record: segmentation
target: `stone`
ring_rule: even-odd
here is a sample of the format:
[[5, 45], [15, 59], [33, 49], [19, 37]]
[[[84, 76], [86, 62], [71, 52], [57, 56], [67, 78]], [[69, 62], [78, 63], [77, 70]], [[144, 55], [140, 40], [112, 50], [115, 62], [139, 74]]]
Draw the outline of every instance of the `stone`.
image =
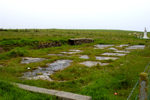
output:
[[96, 60], [115, 60], [119, 58], [115, 57], [104, 57], [98, 56], [97, 55]]
[[127, 44], [123, 44], [115, 47], [121, 47], [119, 48], [125, 47], [130, 45]]
[[101, 55], [113, 56], [125, 56], [127, 54], [115, 53], [104, 53]]
[[90, 67], [95, 66], [99, 64], [100, 66], [104, 66], [110, 64], [108, 63], [103, 63], [95, 61], [86, 61], [81, 63], [79, 63], [88, 67]]
[[98, 45], [93, 45], [98, 49], [104, 49], [105, 48], [114, 46], [115, 45], [107, 44], [96, 44]]
[[85, 59], [89, 59], [88, 55], [83, 55], [78, 58]]
[[130, 46], [126, 48], [127, 50], [138, 49], [144, 49], [145, 47], [145, 45], [132, 45], [134, 46]]
[[21, 64], [22, 63], [23, 64], [27, 64], [35, 62], [40, 62], [46, 59], [44, 58], [35, 58], [29, 57], [26, 57], [22, 58]]
[[130, 53], [130, 51], [118, 50], [117, 50], [114, 52], [121, 53]]
[[73, 39], [69, 39], [68, 42], [70, 45], [79, 45], [85, 43], [90, 43], [94, 42], [94, 40], [90, 38], [77, 38]]
[[40, 79], [45, 80], [52, 81], [52, 80], [49, 76], [53, 74], [55, 72], [59, 70], [62, 70], [67, 67], [70, 66], [70, 65], [72, 61], [73, 60], [58, 60], [54, 62], [46, 65], [49, 67], [46, 67], [42, 68], [44, 67], [39, 67], [36, 69], [32, 71], [26, 72], [24, 74], [23, 78], [30, 79]]
[[113, 48], [109, 48], [109, 50], [112, 50], [117, 51], [117, 49], [112, 47]]
[[67, 54], [74, 54], [82, 52], [81, 50], [69, 50], [69, 52], [62, 52], [60, 53]]
[[149, 37], [147, 35], [147, 31], [145, 27], [143, 39], [149, 39]]

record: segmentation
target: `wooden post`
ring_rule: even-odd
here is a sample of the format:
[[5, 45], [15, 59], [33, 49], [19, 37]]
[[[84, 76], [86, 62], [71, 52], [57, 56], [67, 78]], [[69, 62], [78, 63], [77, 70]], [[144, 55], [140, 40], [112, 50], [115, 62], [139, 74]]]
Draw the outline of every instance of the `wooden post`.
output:
[[142, 72], [141, 74], [140, 72], [140, 76], [139, 87], [139, 100], [148, 100], [148, 74], [144, 72]]

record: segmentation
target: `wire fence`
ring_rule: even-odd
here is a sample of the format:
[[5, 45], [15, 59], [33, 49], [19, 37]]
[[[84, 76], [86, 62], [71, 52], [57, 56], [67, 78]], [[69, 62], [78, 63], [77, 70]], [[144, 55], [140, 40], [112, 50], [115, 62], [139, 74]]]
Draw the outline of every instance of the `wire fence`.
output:
[[[139, 91], [138, 93], [139, 87], [138, 88], [139, 82], [139, 78], [136, 83], [132, 89], [127, 99], [128, 100], [138, 100], [138, 99]], [[148, 75], [148, 80], [150, 81], [150, 62], [145, 66], [144, 73], [145, 71]], [[150, 82], [147, 82], [149, 83], [148, 86], [148, 100], [150, 100]]]

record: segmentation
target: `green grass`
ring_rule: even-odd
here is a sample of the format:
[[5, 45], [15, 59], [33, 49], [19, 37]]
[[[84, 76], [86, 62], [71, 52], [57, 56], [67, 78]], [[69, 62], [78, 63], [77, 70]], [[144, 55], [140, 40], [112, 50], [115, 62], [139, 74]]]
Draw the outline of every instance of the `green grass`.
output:
[[[0, 65], [3, 65], [5, 67], [0, 67], [0, 80], [4, 80], [6, 81], [22, 83], [46, 88], [67, 91], [80, 94], [92, 96], [93, 100], [126, 100], [131, 90], [136, 82], [139, 78], [139, 73], [143, 71], [145, 66], [147, 65], [150, 60], [150, 40], [144, 40], [136, 38], [133, 31], [111, 30], [71, 30], [55, 29], [43, 30], [37, 29], [25, 30], [10, 30], [0, 31], [0, 46], [5, 50], [0, 53]], [[110, 50], [93, 49], [95, 44], [99, 44], [97, 43], [118, 45], [121, 44], [127, 44], [131, 45], [138, 44], [143, 44], [147, 47], [143, 50], [134, 50], [126, 56], [119, 59], [115, 61], [110, 60], [101, 62], [108, 62], [111, 64], [107, 66], [99, 66], [99, 65], [89, 68], [85, 66], [79, 64], [79, 62], [87, 61], [89, 60], [80, 59], [78, 55], [89, 55], [91, 61], [97, 61], [94, 56], [98, 56], [105, 52], [113, 52]], [[27, 68], [30, 67], [32, 71], [39, 66], [46, 67], [47, 62], [48, 64], [60, 59], [69, 59], [74, 61], [71, 66], [61, 71], [59, 71], [50, 76], [50, 77], [56, 81], [51, 82], [44, 80], [26, 80], [20, 78], [24, 72], [29, 71]], [[78, 45], [76, 46], [71, 46], [66, 43], [69, 38], [93, 38], [95, 42], [94, 43]], [[62, 46], [58, 47], [44, 48], [38, 49], [32, 48], [36, 45], [41, 42], [48, 42], [51, 41], [58, 41], [62, 43]], [[35, 63], [31, 63], [27, 65], [25, 64], [20, 64], [21, 58], [24, 57], [38, 57], [47, 58], [47, 60], [41, 62]], [[71, 49], [78, 49], [84, 51], [78, 54], [74, 54], [70, 57], [65, 56], [59, 57], [61, 56], [48, 56], [48, 54], [54, 54], [59, 53], [63, 51], [68, 51]], [[119, 95], [113, 95], [116, 91]], [[25, 94], [23, 91], [21, 95]], [[137, 34], [141, 34], [138, 31]], [[16, 91], [20, 91], [18, 88]], [[45, 100], [44, 96], [42, 100]], [[128, 34], [131, 33], [131, 35]], [[36, 96], [39, 97], [39, 95]]]
[[7, 82], [3, 81], [0, 80], [0, 100], [57, 100], [56, 97], [48, 95], [36, 93], [30, 92], [20, 89], [17, 87]]

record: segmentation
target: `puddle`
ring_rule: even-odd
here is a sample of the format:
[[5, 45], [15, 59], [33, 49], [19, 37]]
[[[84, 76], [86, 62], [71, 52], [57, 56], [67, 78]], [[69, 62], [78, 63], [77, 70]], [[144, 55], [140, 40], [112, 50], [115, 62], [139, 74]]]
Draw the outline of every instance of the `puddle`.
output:
[[45, 58], [35, 58], [29, 57], [26, 57], [22, 58], [21, 64], [22, 63], [23, 64], [27, 64], [35, 62], [39, 62], [45, 60]]
[[100, 66], [104, 66], [110, 64], [108, 63], [104, 63], [93, 61], [86, 61], [81, 63], [79, 63], [88, 67], [96, 66], [98, 63]]
[[62, 54], [47, 54], [50, 56], [65, 56]]
[[115, 53], [104, 53], [101, 55], [112, 56], [125, 56], [127, 54]]
[[82, 52], [81, 50], [69, 50], [69, 52], [62, 52], [60, 53], [67, 54], [74, 54]]
[[119, 58], [115, 57], [102, 57], [98, 56], [97, 55], [96, 60], [115, 60]]
[[36, 69], [31, 72], [25, 72], [23, 78], [32, 79], [39, 79], [52, 81], [52, 80], [49, 76], [53, 74], [55, 72], [59, 70], [62, 70], [67, 67], [71, 65], [69, 64], [73, 61], [71, 60], [58, 60], [53, 63], [47, 64], [48, 67], [43, 67], [45, 68], [41, 67], [38, 67], [38, 69]]
[[104, 49], [105, 48], [115, 46], [113, 45], [112, 45], [108, 44], [110, 45], [102, 44], [93, 45], [97, 48], [100, 49]]
[[138, 49], [144, 49], [145, 47], [145, 45], [132, 45], [134, 46], [130, 46], [126, 48], [127, 50]]
[[90, 58], [86, 55], [83, 55], [78, 58], [84, 59], [88, 59]]
[[126, 46], [130, 46], [127, 44], [123, 44], [115, 47], [120, 47], [121, 48]]

